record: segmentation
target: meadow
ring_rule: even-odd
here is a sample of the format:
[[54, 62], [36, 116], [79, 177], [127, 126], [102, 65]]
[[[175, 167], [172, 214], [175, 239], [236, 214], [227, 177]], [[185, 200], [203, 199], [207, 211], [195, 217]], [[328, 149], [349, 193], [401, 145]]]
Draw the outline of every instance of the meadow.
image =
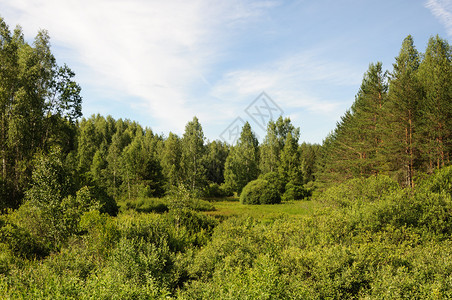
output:
[[26, 233], [40, 227], [39, 219], [28, 225], [18, 224], [31, 213], [23, 208], [1, 217], [0, 296], [5, 299], [265, 299], [445, 299], [452, 298], [452, 214], [451, 187], [452, 168], [445, 168], [427, 179], [415, 190], [401, 188], [388, 177], [378, 176], [365, 179], [352, 179], [318, 194], [309, 200], [284, 202], [276, 205], [243, 205], [235, 198], [210, 200], [188, 199], [186, 207], [175, 206], [169, 198], [145, 198], [122, 202], [118, 216], [112, 217], [95, 210], [85, 212], [80, 218], [77, 230], [58, 251], [48, 251], [36, 235]]

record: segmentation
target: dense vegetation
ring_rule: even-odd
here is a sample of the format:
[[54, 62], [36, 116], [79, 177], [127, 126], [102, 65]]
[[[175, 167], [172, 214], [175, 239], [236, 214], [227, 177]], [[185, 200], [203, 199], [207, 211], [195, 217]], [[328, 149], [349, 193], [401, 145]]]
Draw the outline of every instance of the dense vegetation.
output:
[[452, 49], [446, 40], [432, 36], [423, 55], [417, 51], [410, 35], [406, 38], [391, 72], [384, 72], [381, 62], [370, 65], [354, 103], [322, 145], [300, 144], [300, 129], [293, 126], [290, 119], [281, 117], [268, 123], [267, 134], [260, 145], [248, 122], [244, 126], [236, 146], [219, 141], [206, 141], [201, 124], [196, 117], [187, 124], [183, 135], [162, 136], [132, 121], [97, 115], [82, 119], [80, 89], [69, 66], [58, 66], [51, 52], [48, 33], [40, 31], [32, 45], [25, 42], [20, 26], [12, 32], [0, 17], [0, 111], [1, 115], [0, 152], [2, 171], [0, 175], [0, 297], [39, 299], [152, 299], [157, 298], [204, 299], [283, 299], [406, 298], [431, 299], [452, 298], [452, 167], [450, 163], [452, 127]]

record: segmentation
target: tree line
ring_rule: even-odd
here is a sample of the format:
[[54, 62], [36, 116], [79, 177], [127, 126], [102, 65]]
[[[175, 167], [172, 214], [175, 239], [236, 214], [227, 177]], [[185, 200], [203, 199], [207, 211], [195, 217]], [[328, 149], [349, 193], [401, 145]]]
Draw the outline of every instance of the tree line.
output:
[[149, 128], [144, 128], [135, 122], [97, 115], [82, 119], [78, 124], [77, 147], [67, 157], [68, 165], [75, 166], [80, 186], [94, 186], [103, 190], [112, 198], [160, 197], [182, 186], [195, 196], [220, 197], [240, 193], [249, 182], [261, 176], [272, 176], [279, 181], [281, 193], [284, 193], [286, 184], [290, 183], [302, 186], [314, 180], [314, 165], [319, 145], [298, 144], [299, 130], [292, 125], [290, 119], [281, 117], [277, 120], [269, 122], [267, 135], [264, 142], [260, 145], [249, 124], [245, 124], [236, 145], [231, 145], [218, 140], [206, 141], [200, 121], [195, 117], [186, 126], [182, 137], [170, 132], [168, 137], [156, 134]]
[[0, 178], [1, 209], [20, 207], [26, 198], [37, 193], [27, 193], [36, 186], [53, 186], [54, 190], [47, 190], [47, 197], [54, 197], [57, 190], [61, 188], [60, 200], [87, 187], [94, 196], [107, 206], [113, 206], [114, 200], [142, 197], [160, 197], [183, 185], [190, 193], [200, 196], [216, 197], [240, 193], [247, 183], [264, 175], [277, 183], [278, 191], [283, 194], [288, 183], [301, 187], [314, 179], [314, 164], [319, 145], [298, 144], [300, 130], [292, 125], [288, 118], [269, 121], [267, 136], [260, 146], [248, 122], [243, 128], [237, 145], [229, 145], [221, 141], [206, 141], [200, 121], [195, 117], [188, 123], [182, 136], [171, 133], [167, 136], [156, 134], [149, 128], [143, 128], [136, 122], [97, 115], [81, 119], [81, 88], [74, 80], [74, 73], [67, 65], [59, 66], [51, 51], [50, 38], [45, 30], [39, 31], [32, 44], [26, 43], [20, 25], [11, 31], [5, 21], [0, 18], [0, 113], [1, 117], [0, 148], [1, 167]]
[[336, 128], [324, 141], [319, 162], [318, 180], [320, 185], [328, 186], [355, 177], [366, 177], [378, 174], [390, 175], [405, 187], [415, 187], [416, 178], [423, 174], [430, 174], [434, 171], [450, 164], [452, 124], [452, 49], [447, 41], [438, 36], [430, 37], [425, 53], [420, 53], [414, 45], [413, 38], [409, 35], [404, 40], [391, 72], [384, 71], [381, 62], [370, 64], [351, 108], [343, 115]]
[[2, 18], [0, 18], [0, 156], [1, 163], [0, 186], [1, 207], [16, 207], [21, 204], [25, 191], [29, 188], [35, 159], [38, 153], [48, 153], [52, 147], [59, 146], [65, 154], [74, 148], [77, 132], [77, 120], [81, 115], [81, 104], [80, 87], [74, 80], [74, 73], [67, 65], [59, 66], [50, 49], [50, 39], [47, 31], [43, 30], [38, 33], [31, 45], [25, 41], [21, 27], [17, 26], [12, 32]]
[[40, 31], [31, 45], [25, 41], [20, 26], [11, 32], [4, 21], [0, 18], [0, 110], [1, 118], [0, 147], [1, 165], [0, 184], [1, 208], [17, 207], [23, 202], [28, 190], [37, 184], [33, 179], [33, 172], [39, 173], [38, 167], [48, 157], [57, 157], [61, 164], [64, 177], [70, 180], [64, 196], [73, 195], [85, 186], [106, 205], [120, 199], [163, 196], [182, 186], [195, 196], [220, 197], [240, 193], [250, 181], [261, 180], [256, 186], [270, 184], [280, 198], [287, 200], [300, 199], [308, 195], [314, 186], [324, 187], [352, 178], [383, 174], [393, 177], [403, 186], [414, 187], [416, 177], [450, 164], [451, 141], [452, 51], [447, 41], [437, 36], [430, 38], [425, 53], [418, 52], [410, 35], [404, 40], [391, 72], [384, 71], [381, 63], [370, 64], [352, 106], [342, 117], [336, 128], [324, 141], [323, 146], [300, 143], [300, 129], [295, 127], [289, 118], [280, 117], [269, 122], [264, 140], [259, 143], [249, 123], [245, 124], [236, 145], [206, 140], [199, 120], [195, 117], [188, 123], [182, 136], [170, 132], [168, 136], [160, 135], [132, 121], [97, 115], [81, 119], [81, 87], [73, 80], [74, 74], [67, 65], [59, 66], [50, 49], [49, 36], [46, 31]]

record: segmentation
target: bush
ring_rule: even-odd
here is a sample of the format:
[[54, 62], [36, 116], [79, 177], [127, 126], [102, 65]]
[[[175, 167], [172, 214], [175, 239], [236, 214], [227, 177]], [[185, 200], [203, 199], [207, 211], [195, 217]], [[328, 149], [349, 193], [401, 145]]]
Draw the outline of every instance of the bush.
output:
[[301, 200], [310, 196], [311, 196], [311, 192], [303, 187], [302, 185], [298, 185], [294, 184], [290, 181], [286, 186], [285, 191], [282, 197], [282, 200], [286, 201]]
[[342, 207], [347, 207], [359, 202], [373, 202], [377, 200], [383, 199], [388, 195], [399, 188], [398, 184], [388, 176], [380, 175], [365, 178], [355, 178], [330, 188], [320, 195], [322, 201]]
[[258, 179], [248, 183], [244, 188], [240, 196], [240, 202], [243, 204], [276, 204], [281, 202], [280, 194], [275, 185], [271, 184], [269, 181], [262, 179]]
[[219, 185], [216, 183], [210, 183], [209, 186], [204, 189], [203, 194], [205, 197], [214, 198], [220, 198], [230, 196], [234, 195], [233, 194], [233, 193], [227, 190], [226, 186], [224, 184], [220, 185]]
[[265, 174], [260, 176], [259, 178], [267, 181], [278, 191], [281, 196], [284, 193], [286, 186], [285, 182], [277, 172], [269, 172]]
[[444, 192], [450, 194], [452, 197], [452, 166], [447, 167], [438, 170], [432, 175], [427, 178], [421, 182], [418, 189], [422, 190], [426, 190], [437, 193]]
[[34, 236], [24, 229], [12, 223], [8, 222], [3, 222], [3, 220], [0, 220], [1, 223], [3, 223], [0, 228], [0, 243], [4, 243], [12, 252], [15, 255], [22, 258], [27, 258], [29, 259], [47, 256], [49, 253], [49, 249]]
[[119, 208], [116, 202], [113, 198], [114, 197], [109, 196], [105, 190], [96, 186], [90, 186], [89, 188], [91, 195], [92, 198], [97, 200], [100, 204], [100, 212], [102, 213], [106, 213], [112, 216], [117, 216], [118, 212], [119, 212]]
[[191, 210], [198, 211], [215, 211], [215, 208], [213, 204], [207, 201], [200, 199], [193, 199], [189, 207]]
[[168, 206], [163, 199], [155, 198], [145, 198], [141, 199], [127, 200], [125, 203], [125, 208], [128, 209], [132, 209], [138, 211], [136, 212], [152, 213], [150, 212], [159, 213], [163, 213], [169, 211]]

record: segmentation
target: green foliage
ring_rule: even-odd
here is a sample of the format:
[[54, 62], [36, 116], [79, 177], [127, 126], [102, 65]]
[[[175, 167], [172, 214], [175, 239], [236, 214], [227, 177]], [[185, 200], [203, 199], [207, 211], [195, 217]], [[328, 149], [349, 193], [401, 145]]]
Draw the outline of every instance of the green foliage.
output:
[[[345, 207], [324, 207], [305, 215], [295, 216], [287, 215], [260, 217], [231, 217], [220, 222], [204, 214], [187, 209], [175, 210], [162, 214], [146, 214], [129, 211], [114, 218], [96, 211], [87, 212], [81, 217], [80, 228], [86, 233], [82, 236], [75, 236], [67, 247], [37, 263], [25, 260], [20, 269], [11, 258], [17, 255], [8, 248], [1, 248], [0, 262], [7, 273], [0, 280], [0, 285], [5, 297], [68, 298], [106, 297], [141, 298], [221, 299], [226, 298], [278, 299], [299, 298], [307, 299], [404, 298], [447, 298], [451, 296], [452, 245], [450, 240], [452, 209], [451, 195], [444, 191], [434, 192], [428, 189], [447, 177], [445, 171], [425, 180], [424, 188], [416, 190], [399, 189], [397, 184], [388, 177], [380, 176], [349, 182], [347, 195], [356, 200]], [[347, 190], [344, 183], [334, 197]]]
[[248, 183], [244, 188], [240, 196], [240, 202], [243, 204], [276, 204], [281, 202], [281, 197], [279, 192], [275, 185], [264, 179], [257, 179]]
[[189, 188], [191, 192], [198, 190], [202, 190], [206, 183], [205, 173], [204, 158], [206, 149], [204, 143], [205, 139], [201, 125], [195, 116], [193, 120], [186, 125], [185, 130], [181, 143], [181, 169], [185, 183]]
[[232, 148], [230, 153], [225, 163], [225, 169], [224, 173], [226, 190], [240, 194], [243, 188], [252, 180], [257, 179], [259, 172], [259, 156], [258, 141], [254, 133], [252, 132], [250, 124], [246, 122], [242, 129], [241, 134], [236, 146]]
[[100, 209], [99, 209], [101, 213], [106, 213], [112, 216], [116, 216], [117, 215], [119, 211], [119, 207], [114, 199], [114, 198], [107, 194], [107, 192], [103, 189], [96, 186], [92, 186], [90, 187], [89, 188], [90, 196], [92, 199], [96, 199], [99, 203]]
[[81, 215], [87, 211], [99, 209], [99, 202], [93, 196], [90, 190], [86, 187], [81, 188], [75, 195], [70, 194], [71, 188], [67, 171], [64, 168], [59, 150], [54, 150], [47, 156], [41, 156], [37, 158], [35, 170], [33, 172], [33, 184], [26, 194], [28, 206], [18, 212], [19, 215], [28, 210], [33, 210], [37, 218], [30, 221], [28, 229], [32, 231], [56, 248], [61, 247], [71, 235], [77, 232]]
[[212, 183], [203, 191], [203, 195], [204, 197], [213, 198], [219, 198], [223, 197], [232, 196], [232, 193], [226, 190], [226, 188], [224, 184], [220, 185], [216, 183]]
[[421, 182], [418, 189], [430, 191], [435, 193], [439, 193], [444, 192], [444, 193], [452, 195], [452, 166], [450, 166], [445, 168], [437, 170], [433, 175], [428, 177]]
[[320, 200], [335, 205], [343, 207], [351, 206], [355, 203], [368, 202], [372, 202], [384, 198], [386, 195], [390, 194], [398, 188], [398, 184], [390, 178], [383, 175], [373, 176], [366, 179], [362, 178], [358, 178], [352, 179], [328, 189], [323, 193], [318, 196]]
[[[391, 73], [384, 72], [381, 63], [371, 64], [368, 71], [364, 76], [362, 85], [351, 108], [344, 115], [334, 131], [324, 141], [317, 177], [325, 187], [358, 176], [369, 176], [379, 174], [386, 174], [397, 180], [404, 187], [415, 187], [415, 179], [418, 173], [431, 173], [435, 170], [451, 165], [449, 158], [452, 147], [450, 140], [452, 125], [451, 121], [452, 109], [450, 102], [452, 91], [451, 77], [452, 59], [452, 49], [447, 40], [442, 39], [438, 36], [430, 38], [424, 54], [420, 54], [416, 49], [412, 37], [408, 36], [404, 41]], [[389, 82], [385, 79], [389, 73]]]
[[422, 101], [419, 102], [419, 130], [422, 143], [420, 146], [420, 151], [424, 164], [424, 171], [431, 173], [435, 168], [438, 169], [447, 165], [450, 163], [448, 159], [451, 150], [450, 137], [452, 129], [451, 117], [452, 113], [451, 99], [452, 95], [452, 50], [447, 40], [441, 39], [438, 35], [430, 38], [422, 61], [420, 64], [418, 73], [419, 79], [422, 85], [423, 95]]
[[6, 245], [9, 250], [17, 257], [30, 259], [44, 257], [49, 254], [49, 250], [47, 246], [25, 229], [15, 224], [8, 220], [4, 221], [0, 220], [1, 224], [0, 231], [0, 244]]
[[224, 172], [225, 164], [227, 157], [229, 153], [229, 148], [227, 144], [223, 142], [217, 141], [212, 141], [206, 146], [207, 150], [206, 157], [206, 176], [208, 181], [221, 185], [224, 181]]
[[284, 201], [288, 201], [301, 200], [311, 196], [311, 191], [307, 189], [303, 186], [290, 182], [285, 186], [285, 191], [282, 197], [283, 202]]
[[125, 201], [123, 209], [132, 209], [138, 212], [151, 213], [151, 212], [158, 213], [163, 213], [168, 211], [169, 209], [167, 203], [163, 199], [157, 198], [137, 198], [139, 199], [127, 200]]
[[2, 207], [12, 207], [17, 208], [22, 202], [24, 193], [31, 181], [31, 171], [35, 154], [42, 151], [47, 152], [51, 147], [60, 146], [66, 153], [73, 150], [75, 136], [75, 122], [81, 115], [81, 105], [80, 86], [72, 79], [75, 75], [66, 65], [58, 66], [50, 48], [50, 38], [46, 30], [39, 31], [31, 45], [26, 42], [20, 26], [18, 26], [12, 34], [4, 20], [0, 16], [0, 63], [2, 67], [0, 73], [0, 161], [2, 162], [0, 175], [2, 187]]
[[279, 192], [277, 193], [283, 194], [285, 190], [285, 181], [284, 177], [282, 177], [280, 173], [276, 172], [269, 172], [260, 176], [259, 177], [259, 178], [267, 181]]
[[170, 131], [168, 138], [164, 141], [164, 145], [160, 157], [161, 163], [163, 170], [164, 175], [167, 181], [167, 185], [166, 190], [170, 190], [171, 188], [175, 187], [181, 183], [182, 176], [181, 171], [181, 142], [179, 137], [171, 132]]
[[[50, 40], [46, 31], [39, 31], [32, 46], [26, 42], [19, 26], [12, 34], [0, 17], [0, 210], [0, 299], [29, 299], [317, 299], [452, 299], [452, 169], [450, 165], [451, 141], [452, 50], [448, 42], [437, 36], [430, 38], [425, 54], [418, 53], [410, 36], [405, 39], [391, 75], [384, 71], [381, 63], [370, 64], [351, 109], [345, 113], [334, 132], [325, 139], [323, 146], [298, 144], [300, 133], [287, 118], [269, 122], [266, 136], [261, 147], [248, 122], [244, 126], [237, 144], [233, 147], [218, 141], [206, 143], [201, 125], [196, 117], [188, 123], [182, 139], [171, 133], [166, 139], [132, 121], [97, 115], [77, 122], [81, 114], [80, 88], [73, 79], [75, 75], [67, 66], [58, 66], [50, 50]], [[288, 204], [252, 206], [218, 202], [220, 213], [209, 201], [199, 200], [200, 196], [222, 197], [238, 192], [242, 204], [274, 204], [286, 200]], [[314, 185], [329, 188], [325, 191], [318, 189], [313, 201], [296, 201], [310, 196]], [[116, 200], [122, 200], [122, 211], [118, 211]], [[433, 174], [422, 180], [418, 173]]]

